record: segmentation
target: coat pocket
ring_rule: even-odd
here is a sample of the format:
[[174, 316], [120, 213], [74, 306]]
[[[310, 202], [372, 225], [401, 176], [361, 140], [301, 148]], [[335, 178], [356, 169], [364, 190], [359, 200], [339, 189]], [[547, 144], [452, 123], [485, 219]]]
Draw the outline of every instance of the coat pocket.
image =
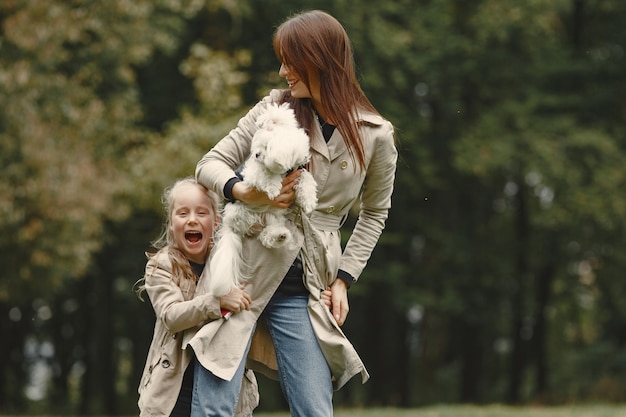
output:
[[[141, 381], [140, 387], [146, 387], [150, 384], [154, 371], [159, 367], [167, 369], [172, 365], [167, 357], [165, 353], [167, 343], [172, 339], [176, 337], [176, 334], [172, 334], [166, 331], [164, 331], [159, 344], [158, 352], [154, 352], [154, 354], [149, 357], [150, 363], [146, 365], [145, 371]], [[157, 349], [153, 343], [150, 349]]]
[[140, 386], [144, 388], [150, 385], [151, 380], [154, 369], [160, 364], [161, 360], [161, 355], [159, 355], [154, 358], [157, 359], [147, 367], [142, 379], [141, 384]]

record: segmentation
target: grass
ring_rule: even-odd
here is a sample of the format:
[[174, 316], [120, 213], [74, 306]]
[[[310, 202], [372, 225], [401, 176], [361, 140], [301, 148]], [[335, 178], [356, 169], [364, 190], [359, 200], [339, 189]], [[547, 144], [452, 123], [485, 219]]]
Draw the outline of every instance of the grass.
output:
[[[387, 408], [347, 409], [336, 409], [333, 417], [626, 417], [626, 403], [619, 405], [586, 405], [556, 406], [552, 407], [546, 406], [526, 406], [516, 407], [500, 405], [479, 406], [463, 405], [443, 405], [431, 406], [409, 409]], [[253, 417], [290, 417], [289, 412], [255, 412]], [[13, 415], [6, 415], [0, 414], [0, 417], [13, 417]], [[45, 416], [45, 413], [38, 416]]]
[[[536, 407], [531, 406], [521, 407], [516, 407], [497, 405], [484, 406], [452, 405], [444, 405], [410, 409], [378, 408], [355, 410], [335, 410], [335, 417], [626, 417], [626, 404], [622, 405], [599, 405], [595, 406], [589, 405], [582, 406]], [[290, 417], [289, 413], [255, 413], [253, 417]]]

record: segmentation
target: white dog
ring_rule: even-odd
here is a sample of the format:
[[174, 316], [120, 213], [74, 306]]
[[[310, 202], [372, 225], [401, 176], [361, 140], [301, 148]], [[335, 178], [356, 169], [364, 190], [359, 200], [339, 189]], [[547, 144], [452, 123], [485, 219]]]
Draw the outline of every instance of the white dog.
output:
[[[310, 159], [309, 138], [303, 129], [299, 128], [295, 115], [287, 102], [279, 106], [275, 104], [269, 105], [265, 112], [259, 116], [256, 123], [259, 128], [252, 138], [250, 155], [246, 161], [241, 172], [244, 183], [266, 193], [271, 200], [279, 195], [284, 177], [291, 171], [302, 168]], [[249, 236], [262, 227], [257, 237], [264, 246], [270, 248], [278, 248], [288, 243], [292, 238], [291, 233], [285, 225], [285, 215], [287, 210], [268, 205], [260, 206], [248, 205], [238, 201], [225, 204], [222, 215], [222, 225], [217, 234], [217, 241], [210, 260], [211, 292], [217, 296], [227, 294], [233, 287], [238, 286], [251, 277], [243, 275], [242, 269], [245, 264], [241, 253], [243, 236]], [[303, 169], [295, 189], [296, 193], [295, 202], [307, 214], [313, 211], [317, 203], [317, 186], [313, 177], [309, 172]]]

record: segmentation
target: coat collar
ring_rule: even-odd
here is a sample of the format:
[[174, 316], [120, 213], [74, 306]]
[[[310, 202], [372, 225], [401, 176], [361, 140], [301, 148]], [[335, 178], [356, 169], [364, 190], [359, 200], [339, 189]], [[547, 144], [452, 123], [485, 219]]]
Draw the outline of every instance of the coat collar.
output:
[[[341, 135], [336, 128], [327, 144], [324, 139], [321, 129], [318, 123], [314, 123], [314, 128], [310, 135], [311, 145], [312, 149], [325, 157], [327, 159], [331, 161], [348, 150], [346, 145]], [[372, 113], [359, 111], [357, 115], [357, 123], [361, 126], [366, 125], [375, 126], [379, 126], [384, 123], [384, 119], [380, 115]]]

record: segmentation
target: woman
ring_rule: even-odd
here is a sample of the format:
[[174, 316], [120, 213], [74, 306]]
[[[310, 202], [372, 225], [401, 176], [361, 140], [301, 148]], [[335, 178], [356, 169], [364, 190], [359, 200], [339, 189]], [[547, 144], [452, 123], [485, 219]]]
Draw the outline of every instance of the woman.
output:
[[[197, 355], [195, 388], [191, 415], [206, 415], [205, 409], [215, 396], [216, 389], [226, 389], [221, 382], [228, 381], [233, 392], [238, 392], [240, 378], [233, 377], [244, 367], [244, 356], [251, 368], [278, 378], [293, 416], [332, 416], [332, 391], [341, 387], [353, 376], [360, 373], [364, 383], [369, 377], [360, 358], [341, 330], [349, 309], [347, 289], [358, 280], [383, 229], [390, 208], [397, 156], [391, 123], [381, 117], [363, 93], [356, 78], [350, 42], [345, 30], [335, 18], [322, 11], [310, 11], [293, 16], [278, 27], [273, 38], [274, 50], [281, 63], [279, 74], [287, 80], [288, 90], [273, 90], [243, 117], [235, 128], [200, 160], [195, 171], [198, 181], [230, 201], [237, 200], [247, 204], [268, 204], [291, 210], [289, 226], [296, 244], [278, 249], [265, 249], [254, 236], [244, 239], [243, 252], [251, 279], [244, 290], [253, 298], [251, 308], [229, 319], [210, 323], [198, 331], [189, 342]], [[268, 104], [288, 102], [294, 110], [301, 126], [309, 133], [312, 158], [308, 167], [318, 184], [318, 207], [309, 215], [304, 215], [292, 202], [299, 170], [286, 177], [280, 195], [271, 201], [265, 194], [244, 185], [234, 172], [248, 157], [251, 139], [256, 129], [255, 120]], [[360, 205], [358, 220], [342, 253], [339, 230], [350, 210], [358, 201]], [[330, 309], [321, 298], [322, 289], [330, 290]], [[246, 343], [256, 327], [251, 347]]]

